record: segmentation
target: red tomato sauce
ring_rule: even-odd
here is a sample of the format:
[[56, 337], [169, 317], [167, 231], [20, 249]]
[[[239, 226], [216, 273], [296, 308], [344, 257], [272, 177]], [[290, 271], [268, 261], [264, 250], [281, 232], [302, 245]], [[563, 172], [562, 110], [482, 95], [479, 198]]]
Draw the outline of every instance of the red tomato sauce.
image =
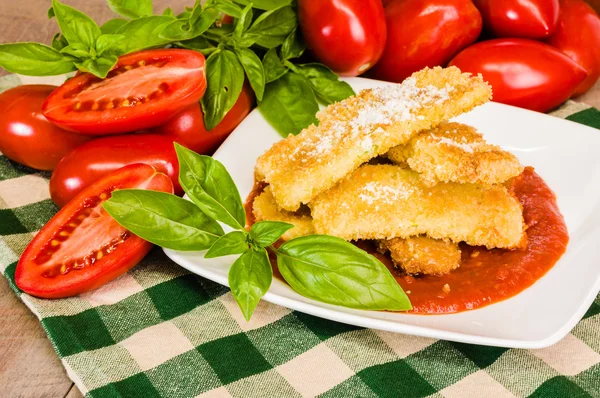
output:
[[[462, 263], [459, 268], [444, 276], [409, 276], [394, 267], [389, 257], [376, 252], [374, 245], [370, 242], [360, 242], [356, 244], [374, 255], [387, 266], [410, 298], [413, 308], [412, 313], [421, 314], [439, 314], [454, 313], [483, 307], [512, 297], [529, 287], [543, 276], [559, 259], [565, 251], [569, 238], [566, 225], [557, 205], [555, 195], [533, 168], [528, 167], [519, 177], [515, 178], [510, 188], [523, 206], [523, 215], [527, 228], [528, 246], [524, 249], [513, 250], [495, 249], [489, 250], [483, 247], [473, 247], [462, 244]], [[265, 186], [257, 184], [246, 203], [249, 226], [254, 222], [251, 203]]]

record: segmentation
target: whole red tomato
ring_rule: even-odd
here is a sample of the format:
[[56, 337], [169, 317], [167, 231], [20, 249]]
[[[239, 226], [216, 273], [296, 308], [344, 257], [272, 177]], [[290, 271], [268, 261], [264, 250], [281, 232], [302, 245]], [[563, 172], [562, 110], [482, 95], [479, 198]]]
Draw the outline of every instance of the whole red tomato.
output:
[[559, 0], [472, 0], [480, 11], [484, 22], [484, 28], [497, 37], [519, 37], [535, 39], [540, 39], [545, 38], [551, 35], [557, 23], [559, 14]]
[[130, 164], [143, 163], [151, 166], [170, 177], [175, 188], [175, 193], [180, 195], [183, 191], [178, 181], [179, 166], [173, 143], [173, 139], [165, 136], [152, 134], [130, 134], [100, 138], [84, 144], [63, 158], [54, 171], [50, 180], [49, 188], [52, 200], [60, 207], [64, 206], [74, 197], [93, 183], [114, 171]]
[[481, 73], [484, 79], [492, 85], [494, 101], [542, 112], [546, 112], [561, 104], [570, 97], [578, 85], [584, 80], [587, 75], [584, 69], [558, 50], [546, 44], [526, 39], [497, 39], [478, 43], [467, 48], [457, 55], [449, 64], [459, 67], [463, 72]]
[[5, 156], [14, 161], [29, 167], [41, 170], [53, 170], [58, 162], [68, 153], [85, 142], [90, 140], [90, 138], [63, 130], [48, 121], [41, 113], [42, 104], [48, 96], [56, 87], [49, 85], [23, 85], [8, 90], [0, 94], [0, 150]]
[[365, 72], [373, 66], [381, 56], [386, 42], [386, 29], [384, 12], [381, 0], [299, 0], [298, 7], [299, 23], [307, 46], [318, 60], [340, 75], [345, 76], [356, 76]]
[[146, 255], [153, 245], [128, 231], [117, 223], [102, 207], [102, 203], [109, 199], [115, 189], [135, 188], [173, 193], [173, 184], [167, 176], [144, 164], [135, 164], [120, 169], [96, 182], [83, 191], [61, 210], [46, 224], [25, 249], [16, 267], [15, 276], [16, 285], [26, 293], [42, 298], [59, 298], [71, 296], [94, 289], [119, 276], [134, 266]]
[[574, 95], [581, 95], [594, 85], [600, 76], [600, 18], [591, 6], [582, 0], [561, 0], [560, 5], [561, 9], [558, 23], [554, 33], [550, 38], [548, 43], [562, 51], [573, 60], [586, 69], [588, 76], [575, 90]]
[[174, 117], [166, 123], [151, 130], [152, 133], [168, 135], [176, 142], [193, 151], [203, 154], [212, 154], [228, 136], [241, 122], [248, 114], [252, 108], [254, 100], [254, 95], [252, 90], [248, 84], [245, 84], [238, 99], [230, 111], [229, 110], [223, 119], [214, 129], [207, 131], [204, 122], [204, 115], [200, 105], [196, 103], [190, 106]]
[[385, 13], [388, 30], [387, 42], [383, 55], [372, 71], [373, 76], [382, 80], [400, 82], [413, 73], [426, 67], [445, 65], [456, 53], [476, 40], [482, 30], [482, 23], [480, 14], [470, 0], [394, 0], [385, 9]]
[[205, 57], [197, 51], [178, 49], [158, 49], [136, 52], [122, 56], [104, 80], [89, 73], [81, 73], [70, 79], [52, 93], [43, 105], [42, 112], [52, 122], [66, 129], [89, 135], [103, 135], [129, 132], [156, 126], [163, 123], [187, 106], [199, 101], [206, 90]]

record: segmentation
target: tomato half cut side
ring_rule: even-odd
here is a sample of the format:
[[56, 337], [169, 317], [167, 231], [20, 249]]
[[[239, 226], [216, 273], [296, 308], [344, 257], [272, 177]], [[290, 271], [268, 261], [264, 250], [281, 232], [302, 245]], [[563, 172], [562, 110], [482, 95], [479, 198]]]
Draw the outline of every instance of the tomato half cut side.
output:
[[26, 248], [17, 265], [15, 275], [16, 284], [23, 291], [33, 296], [45, 298], [60, 298], [72, 296], [94, 289], [123, 274], [135, 265], [146, 255], [153, 245], [131, 233], [116, 222], [102, 207], [102, 203], [107, 200], [115, 189], [136, 188], [173, 193], [173, 186], [169, 177], [144, 164], [134, 164], [119, 169], [93, 184], [83, 191], [56, 214], [41, 230]]
[[82, 73], [70, 79], [51, 94], [43, 104], [42, 111], [47, 119], [65, 129], [88, 135], [102, 135], [128, 132], [156, 126], [165, 122], [184, 108], [200, 99], [206, 90], [205, 59], [201, 53], [195, 51], [179, 49], [164, 49], [138, 52], [121, 57], [118, 62], [104, 80], [89, 73]]

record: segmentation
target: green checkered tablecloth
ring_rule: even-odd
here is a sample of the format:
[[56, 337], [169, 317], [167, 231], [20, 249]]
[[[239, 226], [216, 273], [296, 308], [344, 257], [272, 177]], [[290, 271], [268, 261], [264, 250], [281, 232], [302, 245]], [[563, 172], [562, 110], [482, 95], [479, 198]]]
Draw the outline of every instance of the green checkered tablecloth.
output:
[[[363, 397], [479, 396], [498, 397], [600, 397], [600, 296], [592, 305], [583, 319], [568, 336], [554, 346], [539, 350], [510, 349], [462, 344], [360, 328], [324, 320], [264, 302], [259, 305], [250, 322], [244, 321], [228, 288], [189, 273], [172, 262], [157, 248], [133, 270], [98, 290], [73, 298], [58, 300], [41, 300], [22, 293], [15, 287], [13, 278], [18, 257], [34, 234], [57, 210], [48, 196], [48, 174], [21, 167], [0, 155], [0, 269], [16, 293], [40, 320], [70, 377], [86, 396], [97, 398], [112, 397], [286, 397], [290, 396]], [[600, 111], [570, 101], [555, 115], [600, 128]], [[18, 84], [16, 77], [8, 77], [0, 85]]]

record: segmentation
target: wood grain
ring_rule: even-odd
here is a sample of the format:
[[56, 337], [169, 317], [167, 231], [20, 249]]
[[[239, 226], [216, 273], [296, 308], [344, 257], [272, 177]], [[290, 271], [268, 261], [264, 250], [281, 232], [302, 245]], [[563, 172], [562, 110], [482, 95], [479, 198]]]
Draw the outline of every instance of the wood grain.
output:
[[[0, 397], [44, 398], [49, 397], [81, 398], [81, 394], [69, 379], [37, 319], [13, 293], [4, 279], [0, 278], [0, 355]], [[48, 43], [57, 31], [56, 22], [47, 18], [47, 10], [50, 4], [50, 0], [0, 0], [0, 43], [31, 41]], [[65, 0], [66, 3], [90, 15], [99, 23], [103, 23], [114, 16], [102, 0]], [[193, 0], [154, 0], [155, 11], [161, 11], [168, 6], [177, 12], [183, 10], [184, 5], [191, 5]], [[576, 99], [600, 108], [600, 84], [584, 95]], [[598, 11], [600, 11], [600, 0], [589, 0]]]

